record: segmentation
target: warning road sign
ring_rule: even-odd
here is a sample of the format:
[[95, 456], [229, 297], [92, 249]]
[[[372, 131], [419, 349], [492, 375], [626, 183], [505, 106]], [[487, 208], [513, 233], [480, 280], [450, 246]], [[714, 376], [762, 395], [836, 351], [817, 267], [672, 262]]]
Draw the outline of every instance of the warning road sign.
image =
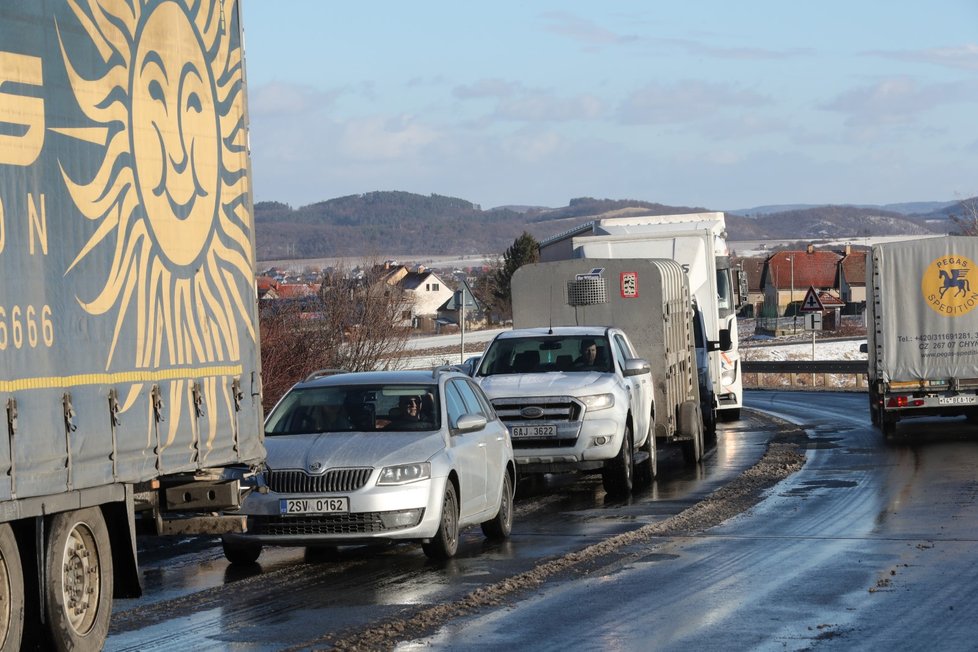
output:
[[800, 309], [803, 312], [821, 312], [825, 309], [814, 286], [810, 286], [805, 296]]

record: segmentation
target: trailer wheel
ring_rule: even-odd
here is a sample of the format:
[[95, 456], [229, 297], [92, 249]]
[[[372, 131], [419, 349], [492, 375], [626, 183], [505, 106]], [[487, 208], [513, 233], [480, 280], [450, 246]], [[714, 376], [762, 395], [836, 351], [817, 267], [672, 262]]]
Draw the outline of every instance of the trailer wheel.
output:
[[25, 610], [23, 572], [19, 551], [12, 529], [7, 523], [0, 523], [0, 649], [4, 652], [20, 650], [23, 631]]
[[688, 466], [693, 466], [700, 462], [702, 458], [704, 445], [703, 438], [703, 426], [698, 404], [692, 401], [686, 401], [680, 406], [679, 419], [679, 431], [681, 435], [689, 438], [681, 442], [681, 446], [684, 460]]
[[634, 473], [633, 442], [631, 424], [626, 424], [622, 439], [622, 443], [618, 453], [614, 458], [605, 461], [602, 471], [602, 483], [606, 493], [614, 497], [624, 497], [630, 494], [634, 485]]
[[894, 442], [896, 439], [896, 431], [897, 419], [895, 416], [887, 415], [880, 407], [879, 422], [879, 426], [882, 434], [887, 442]]
[[96, 651], [102, 649], [108, 630], [112, 606], [113, 576], [112, 558], [107, 526], [98, 506], [56, 514], [51, 518], [45, 553], [45, 567], [47, 579], [44, 595], [49, 631], [54, 649], [61, 651]]

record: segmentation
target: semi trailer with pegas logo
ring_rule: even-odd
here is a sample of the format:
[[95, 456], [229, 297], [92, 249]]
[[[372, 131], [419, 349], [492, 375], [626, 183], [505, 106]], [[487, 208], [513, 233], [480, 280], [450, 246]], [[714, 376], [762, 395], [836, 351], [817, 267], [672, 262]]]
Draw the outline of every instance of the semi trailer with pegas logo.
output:
[[965, 416], [972, 421], [978, 421], [978, 273], [974, 270], [978, 259], [978, 237], [949, 236], [876, 244], [867, 260], [867, 340], [869, 401], [872, 420], [888, 438], [895, 434], [897, 422], [904, 418], [918, 416]]

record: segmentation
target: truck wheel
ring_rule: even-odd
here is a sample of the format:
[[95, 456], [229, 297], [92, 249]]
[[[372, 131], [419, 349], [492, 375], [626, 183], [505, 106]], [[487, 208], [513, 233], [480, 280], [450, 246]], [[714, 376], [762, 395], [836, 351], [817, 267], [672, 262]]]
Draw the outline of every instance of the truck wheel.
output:
[[880, 429], [886, 441], [893, 443], [896, 439], [896, 432], [897, 418], [886, 414], [881, 410], [879, 417], [880, 425]]
[[736, 421], [741, 419], [741, 408], [734, 408], [732, 409], [719, 410], [718, 413], [722, 421], [727, 422]]
[[629, 495], [633, 488], [634, 478], [634, 471], [632, 449], [633, 444], [631, 426], [626, 424], [623, 436], [621, 447], [616, 457], [605, 462], [602, 472], [603, 487], [608, 494], [614, 497], [623, 497]]
[[232, 542], [222, 539], [222, 545], [224, 556], [231, 564], [240, 565], [246, 565], [255, 563], [261, 554], [263, 547], [261, 543], [246, 543]]
[[446, 485], [445, 495], [442, 508], [441, 522], [435, 536], [428, 542], [422, 544], [423, 551], [430, 559], [444, 560], [452, 557], [457, 553], [458, 539], [458, 523], [459, 519], [457, 495], [453, 484], [450, 480]]
[[24, 624], [24, 587], [22, 566], [18, 547], [11, 527], [6, 523], [0, 523], [0, 648], [3, 652], [20, 650]]
[[496, 515], [493, 519], [481, 523], [481, 528], [485, 536], [492, 540], [502, 540], [509, 537], [512, 529], [513, 509], [513, 496], [512, 483], [508, 472], [504, 471], [503, 483], [498, 511]]
[[657, 459], [654, 429], [651, 425], [645, 444], [639, 449], [649, 457], [645, 460], [636, 464], [635, 483], [639, 486], [646, 486], [650, 485], [657, 475]]
[[96, 651], [102, 649], [108, 630], [112, 604], [113, 580], [112, 557], [107, 527], [99, 507], [55, 514], [51, 519], [44, 555], [47, 580], [44, 595], [49, 631], [54, 649], [61, 651]]

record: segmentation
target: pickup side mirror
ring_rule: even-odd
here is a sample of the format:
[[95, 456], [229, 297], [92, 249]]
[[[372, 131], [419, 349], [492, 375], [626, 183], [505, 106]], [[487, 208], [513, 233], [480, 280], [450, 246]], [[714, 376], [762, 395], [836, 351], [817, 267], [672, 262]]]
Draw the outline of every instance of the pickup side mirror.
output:
[[624, 361], [624, 377], [647, 374], [651, 373], [651, 368], [648, 360], [641, 358], [629, 358]]
[[484, 415], [478, 414], [466, 414], [459, 417], [453, 434], [461, 434], [478, 431], [484, 429], [487, 424], [487, 419]]

